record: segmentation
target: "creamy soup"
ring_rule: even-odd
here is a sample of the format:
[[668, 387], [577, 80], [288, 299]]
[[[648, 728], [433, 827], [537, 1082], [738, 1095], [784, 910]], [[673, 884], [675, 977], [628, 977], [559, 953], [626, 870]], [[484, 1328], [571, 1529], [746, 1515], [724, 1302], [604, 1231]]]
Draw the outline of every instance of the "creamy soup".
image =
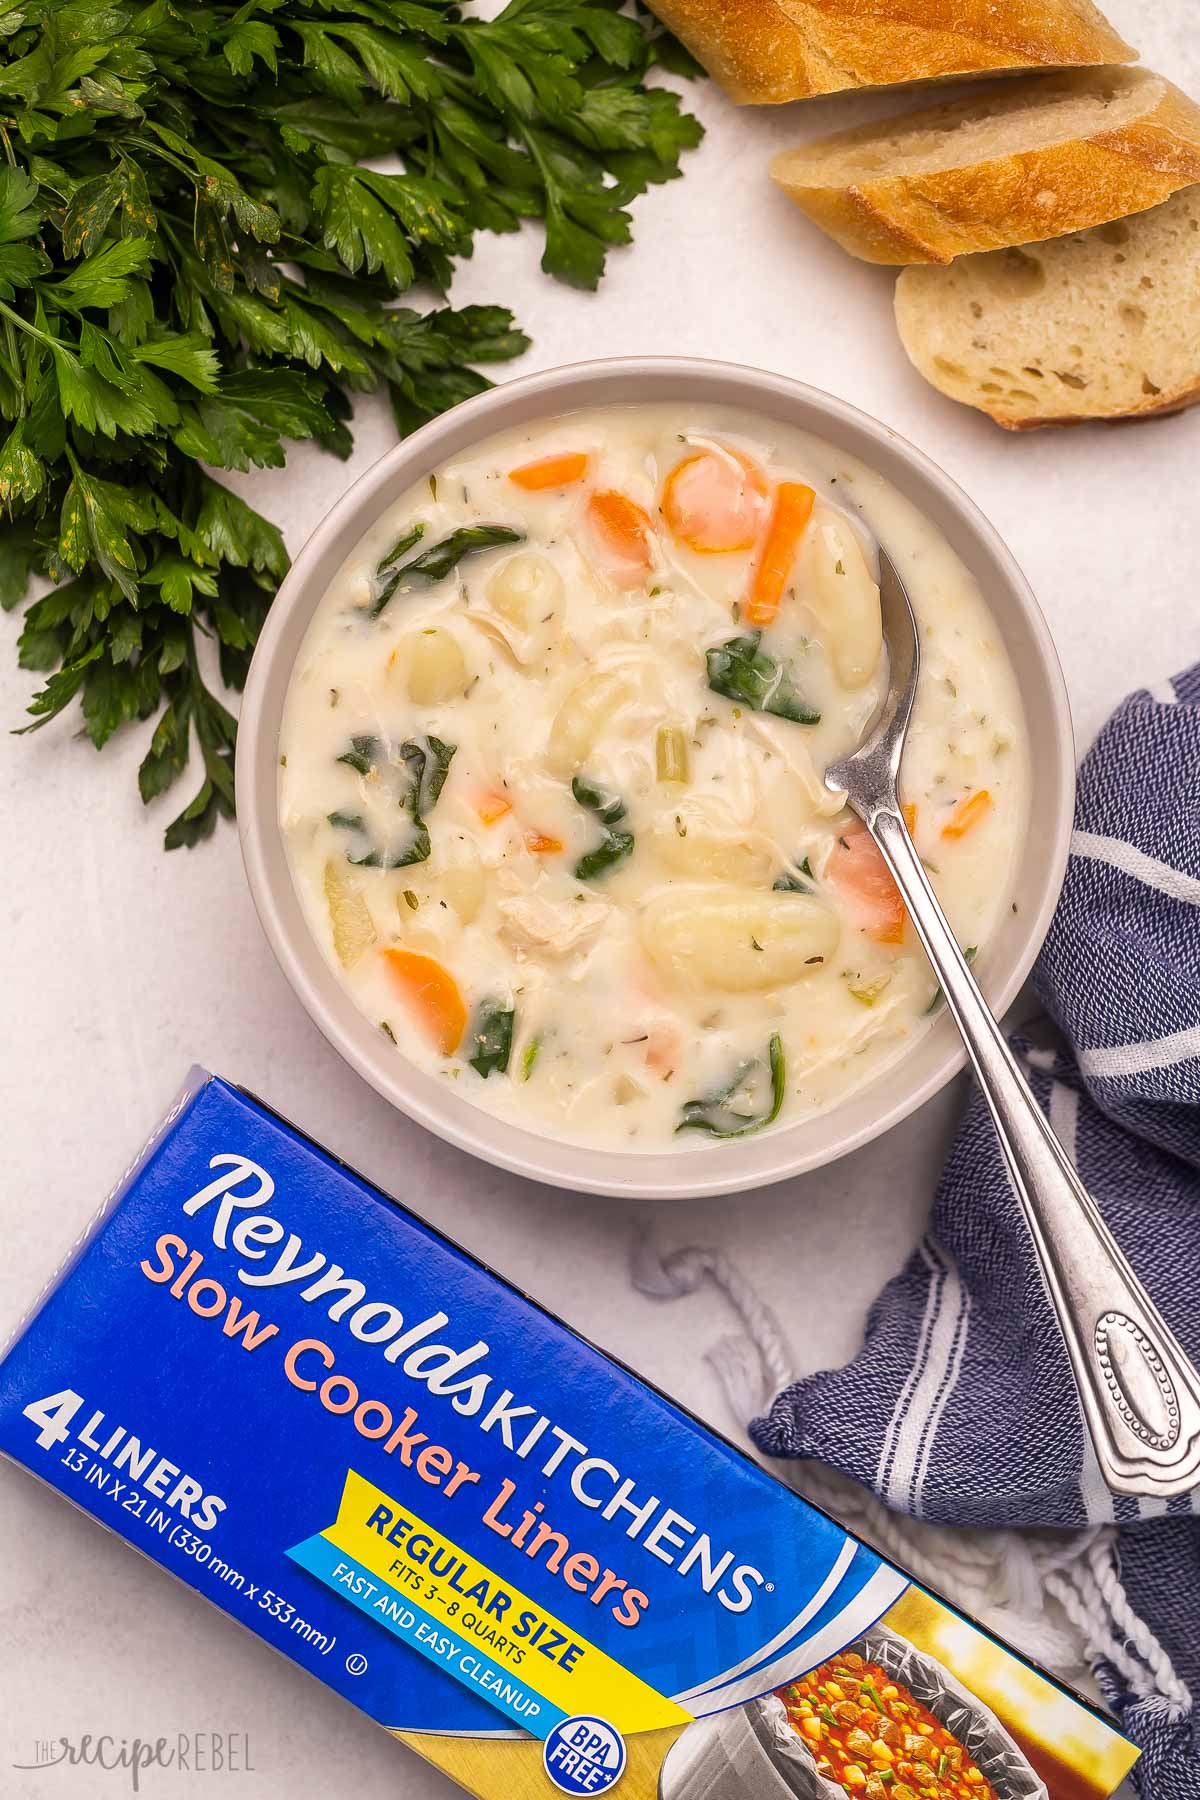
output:
[[908, 826], [964, 950], [981, 956], [1006, 909], [1026, 815], [1029, 765], [1020, 702], [1006, 652], [974, 582], [938, 533], [879, 476], [818, 441], [758, 417], [719, 408], [632, 407], [581, 412], [494, 437], [422, 480], [381, 515], [331, 583], [308, 630], [290, 683], [280, 744], [279, 813], [294, 880], [313, 934], [360, 1011], [406, 1056], [478, 1106], [545, 1135], [614, 1147], [662, 1149], [796, 1124], [873, 1078], [927, 1028], [942, 1000], [898, 894], [867, 831], [822, 784], [824, 766], [857, 744], [887, 685], [872, 542], [885, 541], [907, 584], [920, 622], [923, 673], [900, 781]]

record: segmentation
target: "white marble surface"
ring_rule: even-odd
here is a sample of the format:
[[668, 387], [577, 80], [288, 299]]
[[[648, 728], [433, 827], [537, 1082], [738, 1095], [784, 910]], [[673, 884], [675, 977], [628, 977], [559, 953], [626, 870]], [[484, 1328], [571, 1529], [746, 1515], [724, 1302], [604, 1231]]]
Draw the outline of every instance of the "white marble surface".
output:
[[[651, 1224], [668, 1244], [706, 1240], [726, 1247], [784, 1318], [798, 1371], [844, 1359], [857, 1345], [867, 1304], [916, 1239], [957, 1097], [949, 1093], [890, 1137], [831, 1169], [759, 1194], [669, 1211], [536, 1189], [474, 1163], [397, 1116], [340, 1063], [294, 999], [269, 956], [244, 887], [232, 829], [196, 853], [160, 853], [161, 814], [145, 817], [135, 794], [136, 735], [96, 756], [60, 725], [30, 739], [7, 739], [2, 776], [7, 847], [0, 954], [7, 1018], [3, 1055], [5, 1173], [0, 1338], [8, 1331], [193, 1059], [241, 1081], [715, 1423], [735, 1429], [701, 1353], [729, 1327], [720, 1299], [706, 1291], [666, 1309], [633, 1294], [625, 1271], [632, 1232]], [[1007, 537], [1038, 592], [1058, 641], [1084, 745], [1121, 694], [1200, 656], [1200, 512], [1195, 503], [1200, 413], [1140, 427], [1011, 437], [930, 391], [910, 369], [891, 333], [889, 274], [850, 262], [795, 214], [765, 179], [767, 154], [808, 132], [888, 108], [879, 102], [746, 114], [702, 86], [693, 96], [710, 132], [683, 179], [638, 202], [634, 251], [616, 255], [599, 297], [573, 294], [539, 277], [535, 236], [481, 242], [453, 297], [509, 301], [536, 342], [521, 370], [595, 355], [686, 352], [770, 366], [827, 388], [890, 422], [952, 472]], [[329, 1694], [19, 1472], [0, 1467], [0, 1794], [119, 1794], [122, 1778], [62, 1770], [22, 1775], [37, 1738], [94, 1731], [147, 1738], [181, 1730], [249, 1733], [254, 1772], [225, 1782], [248, 1800], [312, 1800], [335, 1793], [434, 1800], [452, 1788]], [[298, 547], [330, 498], [391, 441], [382, 412], [365, 413], [350, 466], [299, 451], [287, 471], [243, 483]], [[1115, 0], [1108, 11], [1153, 65], [1200, 93], [1200, 48], [1185, 0], [1150, 9]], [[219, 1777], [154, 1775], [142, 1783], [151, 1800], [218, 1789]], [[0, 713], [18, 724], [28, 683], [0, 654]]]

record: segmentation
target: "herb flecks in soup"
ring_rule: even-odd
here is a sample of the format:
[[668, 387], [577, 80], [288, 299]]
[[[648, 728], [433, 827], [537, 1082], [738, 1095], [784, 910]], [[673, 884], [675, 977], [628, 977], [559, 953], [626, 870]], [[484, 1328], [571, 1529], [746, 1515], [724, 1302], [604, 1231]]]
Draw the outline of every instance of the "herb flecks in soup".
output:
[[615, 1147], [686, 1149], [797, 1122], [861, 1087], [927, 1028], [941, 1001], [894, 885], [868, 833], [822, 786], [823, 767], [858, 743], [886, 684], [872, 538], [884, 538], [912, 593], [922, 635], [922, 681], [901, 780], [908, 826], [963, 945], [982, 957], [1004, 911], [1025, 819], [1028, 777], [1021, 710], [1006, 655], [972, 580], [934, 529], [873, 473], [819, 443], [750, 414], [637, 407], [575, 414], [486, 442], [415, 486], [382, 515], [333, 581], [314, 617], [292, 677], [281, 740], [280, 812], [293, 875], [312, 930], [357, 1006], [404, 1055], [486, 1110], [552, 1136]]

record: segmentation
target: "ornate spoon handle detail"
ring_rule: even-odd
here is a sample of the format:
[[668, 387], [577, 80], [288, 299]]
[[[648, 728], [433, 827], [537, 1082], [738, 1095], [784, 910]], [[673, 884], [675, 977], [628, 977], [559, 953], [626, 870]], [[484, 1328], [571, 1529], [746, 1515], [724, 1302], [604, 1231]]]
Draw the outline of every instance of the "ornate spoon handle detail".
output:
[[1013, 1185], [1020, 1199], [1063, 1334], [1103, 1477], [1114, 1492], [1166, 1497], [1188, 1491], [1200, 1481], [1200, 1376], [1116, 1243], [1031, 1092], [960, 951], [900, 817], [893, 790], [891, 799], [875, 805], [851, 792], [847, 796], [872, 833], [897, 882], [963, 1038], [996, 1127]]

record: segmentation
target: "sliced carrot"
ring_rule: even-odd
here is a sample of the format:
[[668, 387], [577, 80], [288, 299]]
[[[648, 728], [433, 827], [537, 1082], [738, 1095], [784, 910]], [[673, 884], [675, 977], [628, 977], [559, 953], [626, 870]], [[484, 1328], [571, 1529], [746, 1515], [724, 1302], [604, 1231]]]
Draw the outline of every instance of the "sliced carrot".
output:
[[856, 821], [841, 834], [827, 866], [827, 879], [847, 902], [853, 921], [869, 936], [881, 943], [898, 944], [903, 940], [907, 915], [903, 900], [877, 846], [864, 825]]
[[387, 948], [382, 953], [388, 964], [395, 985], [408, 1002], [432, 1042], [442, 1055], [449, 1056], [457, 1050], [465, 1031], [467, 1014], [464, 1000], [455, 980], [445, 968], [431, 957], [398, 948]]
[[674, 1072], [681, 1059], [681, 1035], [677, 1026], [664, 1021], [656, 1021], [648, 1027], [644, 1053], [644, 1060], [648, 1068], [665, 1080]]
[[558, 838], [535, 830], [527, 833], [525, 837], [525, 846], [531, 852], [537, 854], [550, 854], [560, 852], [564, 848], [563, 841]]
[[902, 804], [901, 811], [910, 837], [915, 833], [918, 816], [918, 808], [916, 803], [907, 802]]
[[494, 790], [482, 794], [474, 803], [477, 815], [485, 825], [493, 824], [512, 811], [512, 803], [503, 793]]
[[738, 450], [721, 448], [700, 450], [679, 462], [669, 474], [663, 488], [662, 511], [669, 530], [676, 539], [695, 551], [706, 554], [726, 553], [750, 548], [755, 543], [766, 509], [768, 486], [764, 475], [750, 459]]
[[606, 571], [617, 586], [632, 587], [639, 586], [653, 566], [654, 527], [646, 511], [628, 496], [616, 490], [595, 491], [588, 502], [587, 515], [594, 536], [603, 554]]
[[957, 840], [967, 834], [986, 814], [992, 806], [992, 798], [989, 791], [985, 789], [976, 791], [959, 801], [942, 830], [942, 837]]
[[527, 491], [538, 491], [572, 485], [583, 478], [588, 468], [589, 458], [585, 452], [567, 452], [538, 459], [509, 471], [509, 480]]
[[814, 490], [802, 483], [784, 482], [779, 485], [765, 540], [755, 564], [743, 615], [747, 623], [758, 627], [770, 624], [776, 616], [804, 531], [810, 519], [815, 498]]

